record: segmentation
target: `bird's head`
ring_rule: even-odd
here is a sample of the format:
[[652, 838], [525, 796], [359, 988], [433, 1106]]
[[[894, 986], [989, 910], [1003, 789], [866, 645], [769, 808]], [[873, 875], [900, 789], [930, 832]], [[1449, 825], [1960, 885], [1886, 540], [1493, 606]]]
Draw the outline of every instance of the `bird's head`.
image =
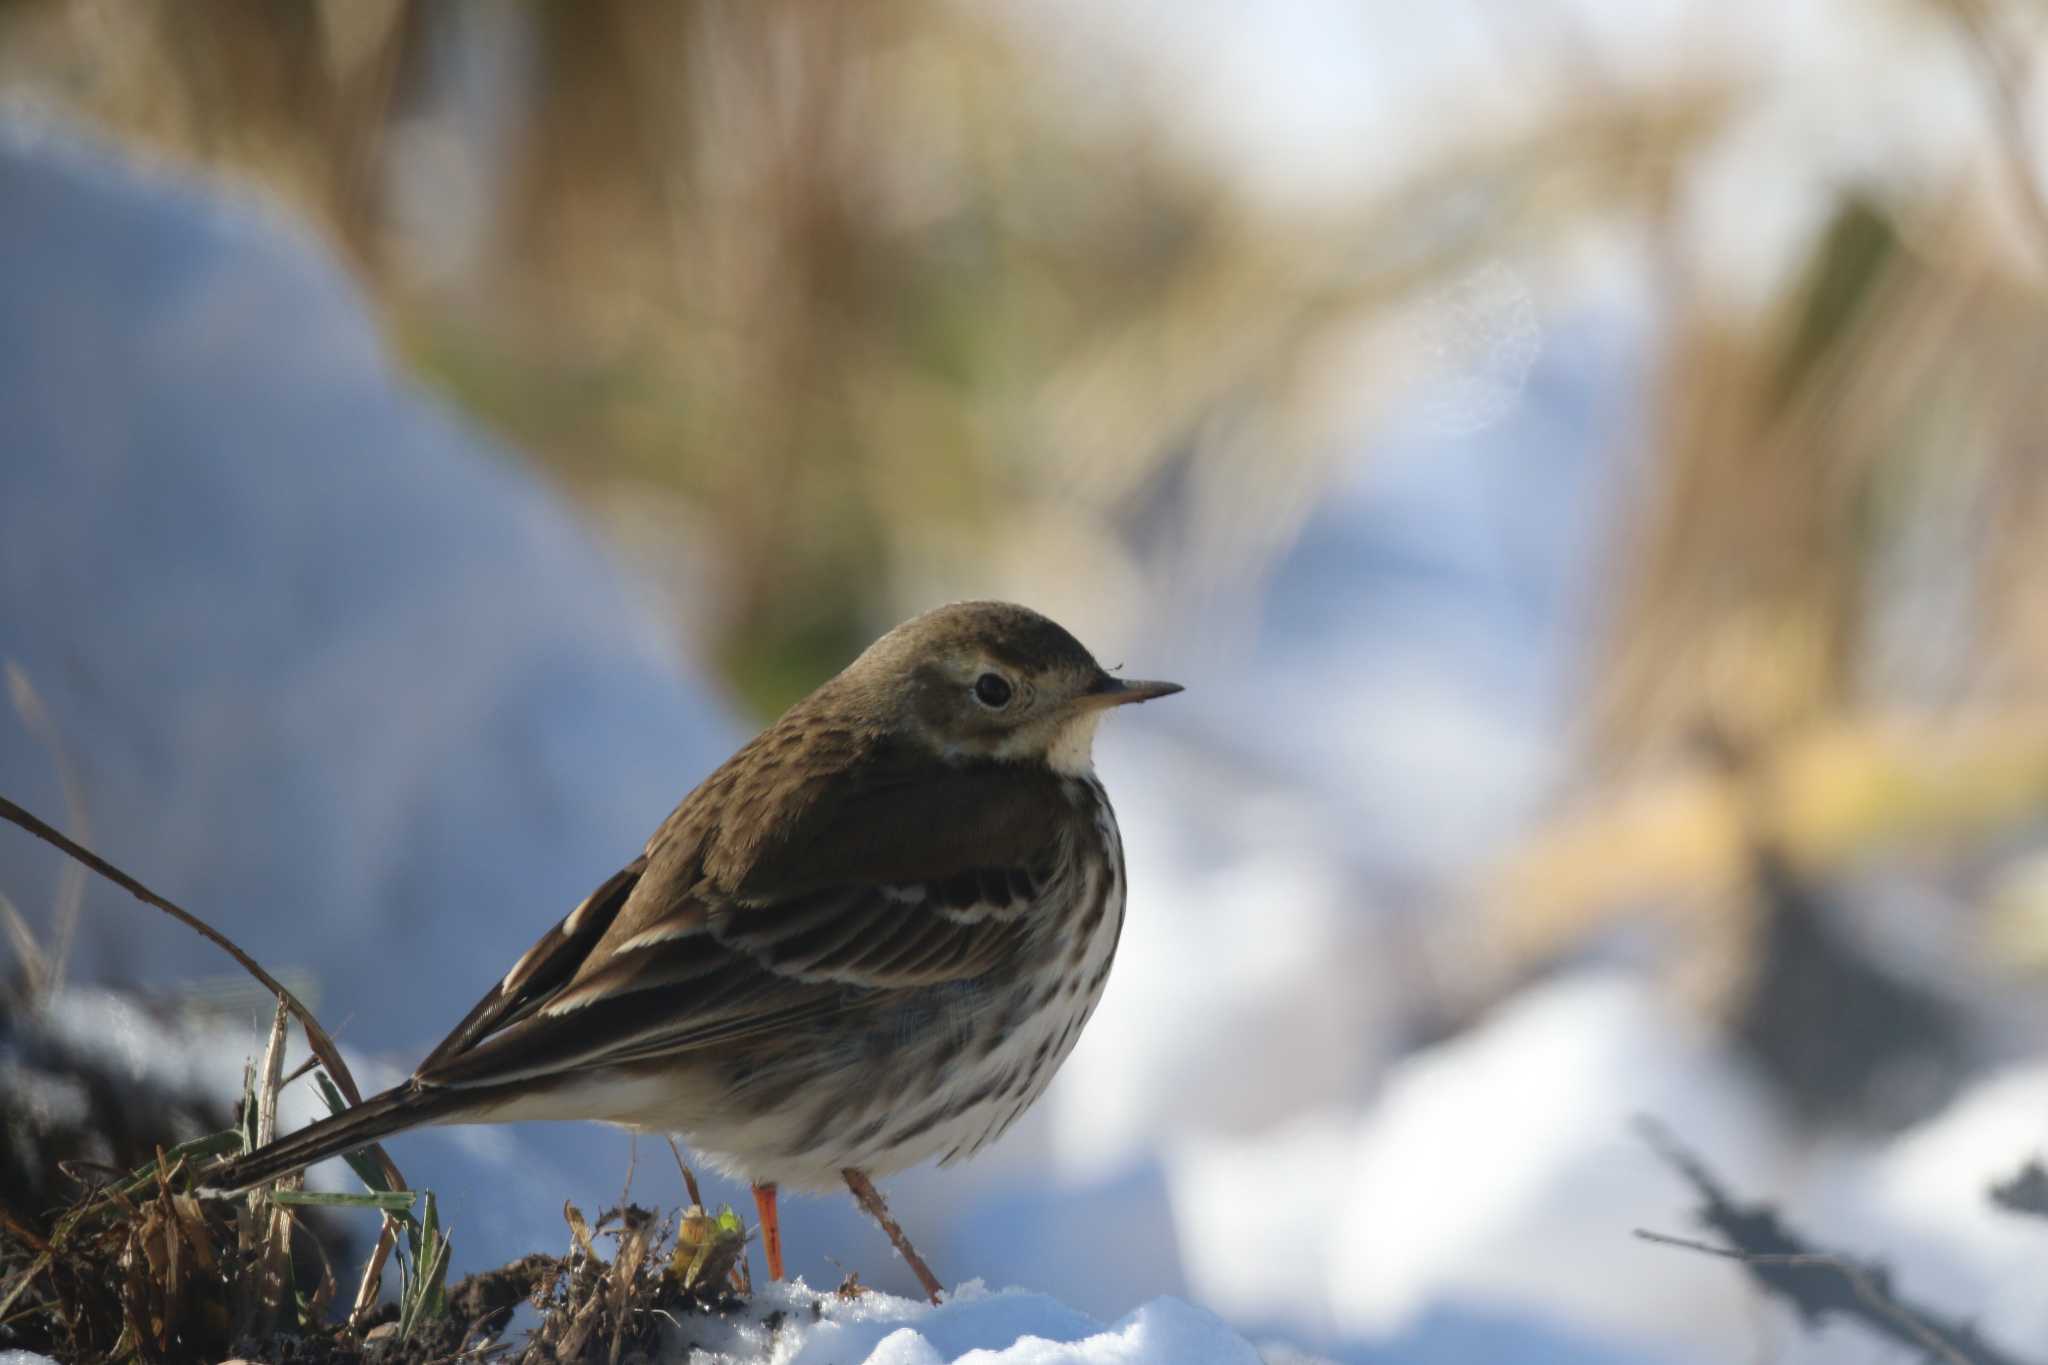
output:
[[1090, 770], [1094, 729], [1107, 708], [1169, 695], [1184, 690], [1177, 683], [1120, 679], [1104, 669], [1070, 633], [1040, 613], [1009, 603], [983, 601], [952, 604], [929, 611], [896, 627], [864, 652], [834, 683], [860, 693], [868, 705], [894, 716], [896, 731], [947, 759], [1041, 760], [1062, 773], [1077, 774]]

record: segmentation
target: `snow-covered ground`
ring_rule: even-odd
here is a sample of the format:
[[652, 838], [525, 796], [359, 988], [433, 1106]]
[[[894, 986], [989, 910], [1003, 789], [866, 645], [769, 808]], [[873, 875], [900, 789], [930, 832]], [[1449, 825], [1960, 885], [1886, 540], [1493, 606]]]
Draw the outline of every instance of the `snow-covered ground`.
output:
[[[776, 1287], [756, 1297], [745, 1319], [722, 1333], [691, 1331], [702, 1365], [832, 1365], [853, 1360], [879, 1365], [1079, 1365], [1261, 1365], [1260, 1353], [1212, 1314], [1170, 1298], [1155, 1299], [1105, 1325], [1044, 1295], [1018, 1290], [991, 1292], [974, 1280], [951, 1293], [941, 1306], [871, 1292], [847, 1300], [797, 1284]], [[775, 1313], [782, 1315], [772, 1330], [765, 1321]]]
[[[1721, 1042], [1622, 967], [1558, 977], [1506, 1003], [1470, 1031], [1416, 1050], [1408, 1006], [1430, 961], [1416, 914], [1467, 856], [1524, 819], [1557, 768], [1556, 724], [1615, 446], [1633, 419], [1635, 321], [1607, 315], [1549, 329], [1522, 394], [1489, 428], [1390, 437], [1334, 491], [1258, 595], [1253, 631], [1094, 642], [1192, 687], [1170, 712], [1116, 718], [1099, 751], [1132, 859], [1132, 916], [1105, 1003], [1046, 1102], [985, 1159], [891, 1182], [894, 1207], [949, 1283], [977, 1276], [1033, 1292], [967, 1293], [937, 1311], [885, 1296], [826, 1306], [825, 1320], [774, 1340], [776, 1361], [1182, 1361], [1288, 1360], [1287, 1343], [1343, 1360], [1708, 1361], [1755, 1355], [1762, 1339], [1796, 1360], [1867, 1358], [1854, 1337], [1803, 1343], [1722, 1264], [1634, 1243], [1634, 1227], [1686, 1231], [1687, 1190], [1628, 1134], [1636, 1113], [1661, 1116], [1745, 1190], [1898, 1267], [1901, 1285], [2016, 1343], [2043, 1338], [2037, 1248], [1973, 1194], [2037, 1147], [2048, 1078], [2023, 1069], [1978, 1082], [1903, 1139], [1817, 1146], [1788, 1133]], [[320, 1012], [373, 1082], [398, 1076], [534, 936], [616, 865], [743, 732], [606, 551], [540, 479], [394, 373], [351, 286], [314, 242], [260, 210], [13, 120], [0, 132], [0, 391], [0, 650], [33, 680], [82, 779], [95, 848], [217, 923], [262, 960], [315, 981]], [[462, 1273], [561, 1242], [561, 1201], [602, 1208], [629, 1178], [625, 1137], [582, 1125], [429, 1132], [393, 1144], [409, 1177], [438, 1191]], [[226, 1041], [194, 1050], [81, 989], [61, 1005], [70, 1027], [231, 1096], [268, 1013], [239, 985], [208, 988]], [[210, 949], [106, 886], [93, 887], [77, 971], [181, 991], [232, 972]], [[818, 1284], [848, 1265], [884, 1288], [908, 1287], [881, 1237], [842, 1199], [790, 1204], [792, 1264]], [[7, 795], [45, 814], [64, 809], [49, 755], [18, 726], [0, 720], [0, 777]], [[53, 855], [0, 830], [0, 893], [37, 912], [57, 882]], [[660, 1144], [639, 1144], [634, 1197], [672, 1206], [681, 1186]]]
[[[1043, 1295], [1014, 1290], [991, 1292], [977, 1281], [961, 1286], [940, 1306], [871, 1292], [847, 1299], [794, 1282], [762, 1292], [733, 1320], [691, 1320], [674, 1333], [675, 1359], [697, 1365], [963, 1365], [1268, 1365], [1310, 1365], [1306, 1357], [1265, 1356], [1211, 1314], [1171, 1298], [1154, 1299], [1109, 1324], [1098, 1322]], [[52, 1365], [45, 1356], [20, 1351], [0, 1351], [0, 1365]]]

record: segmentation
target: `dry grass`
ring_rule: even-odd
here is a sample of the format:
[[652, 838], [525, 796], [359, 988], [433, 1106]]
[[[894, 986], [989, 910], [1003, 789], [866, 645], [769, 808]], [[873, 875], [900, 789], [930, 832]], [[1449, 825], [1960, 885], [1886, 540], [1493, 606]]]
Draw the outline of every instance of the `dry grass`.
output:
[[[347, 1158], [370, 1191], [361, 1195], [306, 1194], [297, 1174], [233, 1199], [207, 1194], [203, 1184], [215, 1163], [273, 1140], [290, 1026], [297, 1019], [318, 1060], [338, 1071], [315, 1073], [334, 1109], [361, 1099], [343, 1061], [310, 1011], [224, 935], [1, 797], [0, 817], [31, 832], [217, 943], [277, 996], [275, 1014], [262, 1059], [250, 1067], [236, 1124], [171, 1148], [112, 1181], [102, 1169], [78, 1170], [75, 1195], [47, 1221], [0, 1207], [0, 1344], [41, 1351], [65, 1362], [174, 1362], [248, 1355], [268, 1360], [420, 1362], [489, 1357], [613, 1365], [652, 1358], [664, 1329], [693, 1313], [731, 1309], [745, 1280], [746, 1230], [729, 1208], [713, 1216], [695, 1204], [667, 1223], [632, 1206], [606, 1213], [593, 1227], [572, 1207], [564, 1207], [574, 1244], [567, 1258], [533, 1257], [445, 1288], [453, 1248], [430, 1192], [411, 1192], [381, 1148], [354, 1153]], [[338, 1281], [317, 1236], [294, 1239], [302, 1221], [338, 1207], [379, 1209], [384, 1220], [347, 1316], [337, 1321]], [[498, 1341], [513, 1303], [531, 1300], [540, 1322], [524, 1341]], [[403, 1237], [396, 1305], [378, 1308], [383, 1266]], [[605, 1236], [617, 1243], [610, 1260], [597, 1251]]]
[[[134, 1192], [88, 1191], [47, 1237], [0, 1214], [0, 1344], [39, 1351], [63, 1362], [179, 1362], [243, 1357], [280, 1362], [411, 1365], [467, 1359], [570, 1365], [628, 1365], [656, 1358], [700, 1316], [730, 1314], [745, 1303], [731, 1281], [747, 1241], [735, 1218], [709, 1218], [700, 1207], [668, 1220], [640, 1207], [607, 1211], [593, 1227], [568, 1208], [572, 1247], [565, 1257], [537, 1253], [494, 1271], [480, 1272], [450, 1286], [431, 1310], [413, 1315], [404, 1301], [355, 1324], [333, 1318], [336, 1281], [326, 1272], [307, 1290], [294, 1290], [263, 1251], [244, 1245], [245, 1211], [186, 1192], [193, 1163], [167, 1157]], [[508, 1332], [522, 1303], [532, 1308], [532, 1323]], [[291, 1223], [301, 1211], [272, 1207], [274, 1217]], [[677, 1239], [679, 1224], [698, 1239]]]
[[[1507, 259], [1541, 288], [1547, 259], [1590, 224], [1654, 212], [1731, 105], [1713, 85], [1650, 91], [1581, 81], [1528, 126], [1469, 129], [1414, 175], [1311, 216], [1277, 212], [1186, 151], [1136, 100], [1078, 100], [1055, 65], [982, 10], [938, 0], [859, 5], [644, 6], [621, 0], [457, 13], [419, 6], [320, 4], [284, 11], [211, 0], [142, 4], [108, 25], [90, 0], [56, 0], [0, 12], [0, 84], [28, 89], [149, 146], [262, 182], [322, 224], [362, 274], [415, 369], [556, 471], [669, 584], [743, 697], [771, 712], [935, 592], [1029, 594], [1062, 620], [1142, 613], [1172, 583], [1181, 600], [1230, 595], [1266, 567], [1308, 515], [1360, 420], [1440, 365], [1412, 337], [1416, 313], [1482, 263]], [[444, 250], [403, 187], [433, 157], [448, 176], [476, 174], [477, 221]], [[531, 61], [482, 84], [499, 94], [482, 137], [456, 113], [472, 97], [449, 53], [510, 51]]]

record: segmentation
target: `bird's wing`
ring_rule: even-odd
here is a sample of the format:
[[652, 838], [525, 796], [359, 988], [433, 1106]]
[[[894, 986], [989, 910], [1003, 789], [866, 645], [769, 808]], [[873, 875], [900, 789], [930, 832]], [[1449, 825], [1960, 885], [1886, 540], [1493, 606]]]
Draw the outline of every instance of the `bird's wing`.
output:
[[[662, 838], [537, 945], [416, 1073], [428, 1085], [493, 1086], [578, 1068], [636, 1061], [821, 1022], [878, 990], [926, 986], [978, 977], [1021, 949], [1047, 922], [1037, 911], [1054, 892], [1067, 860], [1061, 796], [1014, 772], [965, 768], [907, 774], [882, 771], [808, 795], [748, 853], [745, 873], [732, 883], [707, 873], [705, 842]], [[688, 819], [689, 802], [669, 822]]]
[[474, 1046], [478, 1041], [529, 1016], [573, 977], [614, 921], [644, 873], [649, 860], [642, 855], [617, 872], [536, 942], [416, 1069], [421, 1075]]

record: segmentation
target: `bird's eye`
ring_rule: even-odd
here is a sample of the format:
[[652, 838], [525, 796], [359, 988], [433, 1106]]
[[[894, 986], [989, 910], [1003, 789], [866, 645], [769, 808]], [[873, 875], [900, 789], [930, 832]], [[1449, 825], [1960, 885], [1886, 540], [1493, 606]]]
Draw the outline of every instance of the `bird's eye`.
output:
[[1000, 709], [1008, 704], [1012, 696], [1012, 687], [1006, 679], [995, 673], [984, 673], [976, 680], [973, 690], [977, 700], [991, 709]]

